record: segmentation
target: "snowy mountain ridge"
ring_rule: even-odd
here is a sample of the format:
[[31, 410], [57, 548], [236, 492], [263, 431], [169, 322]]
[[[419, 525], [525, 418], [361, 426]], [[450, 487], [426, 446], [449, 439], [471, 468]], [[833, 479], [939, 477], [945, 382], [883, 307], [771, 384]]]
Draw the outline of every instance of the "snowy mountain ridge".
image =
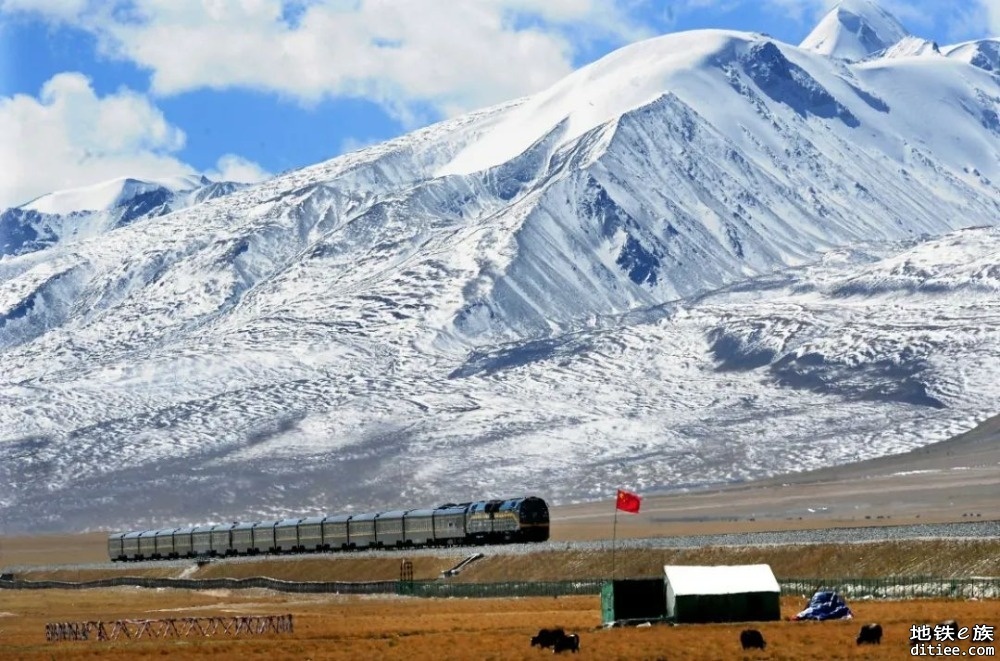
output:
[[986, 45], [916, 49], [864, 0], [844, 3], [880, 40], [856, 60], [752, 33], [712, 30], [668, 35], [622, 48], [533, 96], [483, 110], [175, 211], [0, 256], [0, 523], [6, 530], [227, 520], [533, 492], [557, 502], [605, 497], [618, 485], [646, 491], [749, 478], [901, 451], [942, 439], [997, 411], [997, 364], [980, 358], [1000, 350], [996, 265], [1000, 247], [1000, 80], [976, 58]]
[[215, 182], [203, 176], [182, 176], [153, 180], [120, 178], [85, 187], [54, 192], [0, 213], [0, 257], [34, 251], [57, 244], [99, 235], [142, 219], [165, 215], [239, 190], [246, 185], [233, 182]]
[[1000, 39], [984, 39], [955, 45], [945, 48], [942, 52], [948, 57], [960, 60], [987, 71], [994, 72], [1000, 72]]
[[853, 61], [857, 61], [877, 52], [886, 50], [909, 35], [908, 31], [900, 24], [896, 18], [884, 10], [874, 0], [840, 0], [800, 44], [800, 48], [813, 51], [823, 55]]

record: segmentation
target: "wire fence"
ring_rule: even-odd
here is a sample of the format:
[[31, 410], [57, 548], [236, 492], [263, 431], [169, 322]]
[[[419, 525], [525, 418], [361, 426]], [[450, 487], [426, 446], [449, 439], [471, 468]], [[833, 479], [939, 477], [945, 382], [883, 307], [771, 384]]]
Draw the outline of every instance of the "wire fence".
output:
[[981, 577], [947, 578], [920, 576], [893, 576], [876, 578], [796, 579], [779, 579], [782, 595], [810, 596], [818, 591], [834, 591], [849, 599], [902, 599], [921, 598], [1000, 599], [1000, 577]]
[[[422, 597], [451, 598], [504, 598], [546, 596], [599, 595], [605, 579], [589, 579], [557, 582], [527, 581], [487, 583], [461, 583], [443, 579], [436, 580], [353, 582], [293, 582], [261, 577], [238, 579], [183, 579], [132, 577], [115, 577], [83, 582], [0, 580], [0, 589], [82, 589], [126, 586], [198, 590], [262, 588], [285, 592], [351, 594], [383, 594]], [[782, 595], [807, 597], [821, 590], [834, 591], [849, 599], [911, 599], [915, 598], [1000, 599], [1000, 577], [979, 577], [957, 578], [895, 576], [879, 578], [779, 578]]]
[[262, 588], [285, 592], [314, 593], [371, 594], [400, 594], [400, 581], [350, 582], [297, 582], [261, 577], [239, 579], [231, 578], [205, 579], [181, 579], [138, 577], [113, 577], [110, 578], [79, 582], [47, 581], [0, 580], [0, 589], [83, 589], [117, 587], [124, 586], [150, 588], [169, 588], [194, 590]]
[[497, 598], [518, 597], [552, 597], [578, 595], [599, 595], [603, 580], [595, 579], [576, 581], [546, 582], [529, 581], [494, 583], [451, 583], [444, 581], [418, 581], [400, 584], [400, 593], [421, 597]]

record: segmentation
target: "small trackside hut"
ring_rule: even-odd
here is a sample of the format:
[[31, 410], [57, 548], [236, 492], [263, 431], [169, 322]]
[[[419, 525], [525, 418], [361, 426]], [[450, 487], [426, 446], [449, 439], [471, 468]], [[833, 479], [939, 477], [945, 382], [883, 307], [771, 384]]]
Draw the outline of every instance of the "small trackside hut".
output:
[[657, 578], [651, 579], [621, 579], [605, 582], [601, 589], [602, 623], [606, 626], [619, 626], [664, 620], [666, 616], [666, 609], [664, 589], [664, 580]]
[[668, 565], [664, 567], [664, 584], [666, 595], [666, 616], [677, 623], [735, 622], [752, 621], [780, 621], [780, 587], [769, 565], [753, 565], [713, 566], [692, 566]]

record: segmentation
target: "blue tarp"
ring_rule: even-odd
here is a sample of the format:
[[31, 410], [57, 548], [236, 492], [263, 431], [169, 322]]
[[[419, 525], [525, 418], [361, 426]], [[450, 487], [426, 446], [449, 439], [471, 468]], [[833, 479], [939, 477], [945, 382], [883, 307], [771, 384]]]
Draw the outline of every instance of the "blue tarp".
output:
[[840, 595], [834, 592], [820, 591], [815, 593], [806, 608], [795, 616], [793, 620], [818, 620], [841, 619], [850, 619], [854, 616], [846, 603]]

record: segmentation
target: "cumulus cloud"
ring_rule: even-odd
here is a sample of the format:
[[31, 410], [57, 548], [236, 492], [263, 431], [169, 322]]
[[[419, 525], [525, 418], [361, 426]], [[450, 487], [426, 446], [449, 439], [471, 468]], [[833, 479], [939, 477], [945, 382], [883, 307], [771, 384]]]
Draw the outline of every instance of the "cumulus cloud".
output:
[[1000, 36], [1000, 0], [978, 0], [978, 3], [972, 3], [978, 5], [978, 13], [982, 20], [980, 27], [984, 25], [988, 28], [990, 36]]
[[[144, 95], [124, 88], [104, 96], [97, 96], [88, 77], [80, 73], [68, 72], [55, 75], [45, 83], [37, 97], [22, 94], [0, 98], [0, 163], [8, 164], [0, 181], [0, 208], [15, 206], [52, 191], [83, 186], [118, 177], [154, 178], [195, 173], [195, 169], [178, 159], [175, 154], [185, 146], [185, 133], [169, 123], [160, 110]], [[258, 165], [234, 155], [226, 155], [218, 161], [216, 174], [230, 174], [242, 181], [250, 181], [268, 176]]]
[[[152, 92], [167, 95], [199, 89], [245, 88], [271, 92], [309, 104], [334, 96], [371, 98], [401, 120], [413, 114], [413, 107], [430, 107], [443, 114], [456, 113], [537, 91], [571, 72], [580, 34], [624, 43], [650, 34], [626, 9], [634, 0], [488, 0], [456, 2], [452, 0], [314, 0], [310, 1], [252, 0], [225, 3], [215, 0], [146, 0], [140, 3], [91, 3], [75, 14], [74, 24], [96, 34], [104, 54], [127, 60], [151, 72]], [[34, 11], [53, 19], [66, 20], [67, 11], [46, 10], [60, 0], [43, 0]], [[28, 9], [29, 0], [13, 0], [16, 9]]]
[[0, 207], [16, 205], [53, 190], [80, 186], [120, 176], [151, 177], [193, 173], [192, 169], [170, 155], [184, 146], [185, 134], [168, 123], [161, 112], [142, 95], [125, 89], [103, 97], [96, 96], [88, 78], [78, 73], [60, 73], [46, 82], [37, 98], [25, 94], [0, 99], [0, 162], [17, 164], [0, 181]]
[[255, 183], [271, 177], [272, 175], [255, 162], [234, 154], [226, 154], [218, 159], [215, 169], [205, 172], [206, 176], [216, 181], [229, 181], [243, 183]]

